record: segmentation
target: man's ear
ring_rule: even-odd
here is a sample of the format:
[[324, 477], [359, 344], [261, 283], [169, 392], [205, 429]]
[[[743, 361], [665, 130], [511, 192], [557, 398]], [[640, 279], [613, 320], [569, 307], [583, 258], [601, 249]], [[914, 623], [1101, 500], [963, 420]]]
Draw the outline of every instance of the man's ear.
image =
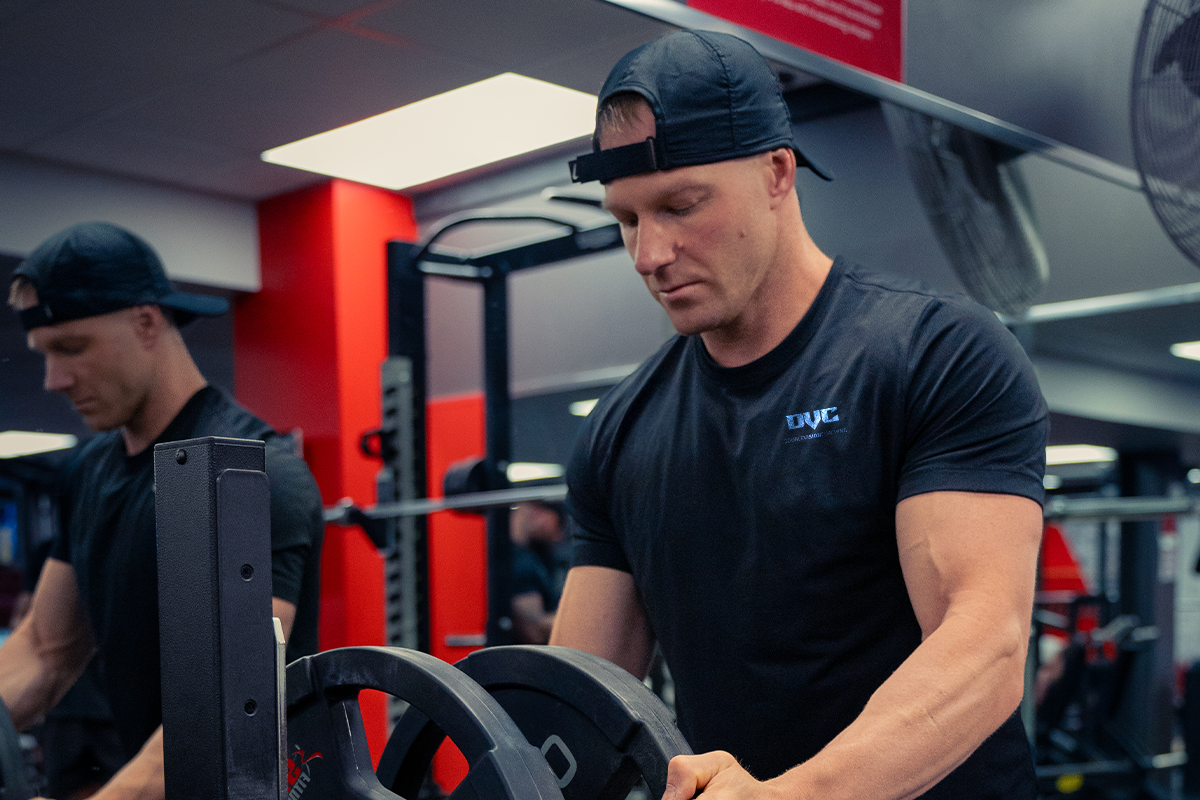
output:
[[789, 148], [780, 148], [765, 154], [769, 158], [768, 193], [771, 199], [771, 206], [775, 207], [795, 189], [796, 161], [795, 153]]
[[160, 341], [163, 335], [170, 327], [158, 306], [147, 304], [133, 307], [129, 310], [134, 327], [135, 334], [145, 347], [152, 347]]

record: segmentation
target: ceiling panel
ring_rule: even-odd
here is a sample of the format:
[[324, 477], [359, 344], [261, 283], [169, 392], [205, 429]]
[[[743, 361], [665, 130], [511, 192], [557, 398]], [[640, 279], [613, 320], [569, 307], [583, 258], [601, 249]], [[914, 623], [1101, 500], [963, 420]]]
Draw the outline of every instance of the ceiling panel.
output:
[[222, 144], [160, 134], [101, 120], [76, 127], [30, 149], [36, 155], [60, 163], [176, 186], [184, 186], [206, 192], [251, 200], [283, 193], [328, 178], [262, 161], [257, 152], [247, 152]]
[[158, 98], [111, 118], [114, 124], [161, 135], [223, 144], [250, 154], [352, 122], [488, 76], [488, 69], [367, 39], [336, 29], [325, 29], [236, 65], [216, 70], [169, 97]]
[[[664, 26], [619, 8], [592, 0], [516, 0], [501, 3], [494, 0], [461, 0], [442, 3], [401, 3], [362, 18], [358, 24], [412, 41], [456, 58], [503, 71], [522, 71], [529, 65], [559, 58], [580, 58], [580, 48], [611, 40], [625, 41], [631, 36], [637, 44], [654, 37]], [[600, 79], [590, 90], [595, 92], [613, 61], [590, 61]]]
[[383, 5], [405, 2], [410, 0], [390, 0], [366, 2], [362, 0], [253, 0], [253, 2], [259, 2], [265, 5], [295, 10], [307, 14], [328, 17], [339, 17], [361, 9], [373, 9]]
[[[273, 44], [312, 25], [308, 17], [242, 0], [208, 0], [203, 3], [163, 3], [156, 0], [133, 0], [99, 3], [88, 0], [64, 0], [40, 5], [0, 25], [0, 108], [15, 104], [27, 109], [23, 125], [28, 142], [61, 129], [70, 120], [81, 120], [159, 92], [174, 92], [181, 83]], [[13, 139], [12, 127], [5, 139]]]
[[562, 53], [558, 53], [531, 61], [522, 68], [523, 73], [531, 77], [552, 82], [592, 94], [598, 94], [610, 68], [627, 52], [640, 45], [671, 32], [674, 28], [645, 19], [639, 19], [633, 29], [614, 36], [603, 36]]

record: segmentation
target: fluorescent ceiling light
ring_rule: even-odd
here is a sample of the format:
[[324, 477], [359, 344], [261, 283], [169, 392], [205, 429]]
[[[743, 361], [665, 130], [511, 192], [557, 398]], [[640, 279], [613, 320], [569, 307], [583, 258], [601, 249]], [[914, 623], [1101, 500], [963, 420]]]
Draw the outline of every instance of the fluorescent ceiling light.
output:
[[583, 400], [570, 403], [568, 409], [570, 414], [577, 416], [584, 417], [588, 416], [594, 408], [598, 401], [598, 398], [595, 399]]
[[77, 444], [77, 437], [69, 434], [58, 434], [9, 430], [0, 434], [0, 459], [13, 458], [71, 448]]
[[1197, 360], [1200, 360], [1200, 341], [1189, 342], [1173, 344], [1170, 348], [1171, 354], [1178, 357]]
[[507, 477], [510, 482], [515, 482], [562, 477], [565, 472], [562, 465], [549, 463], [516, 462], [509, 464], [506, 471]]
[[1186, 477], [1189, 483], [1196, 484], [1200, 484], [1200, 469], [1193, 468], [1189, 470]]
[[265, 161], [397, 190], [591, 134], [595, 124], [596, 96], [512, 73], [505, 73], [351, 124], [266, 151], [261, 155]]
[[1046, 447], [1046, 465], [1052, 465], [1084, 463], [1111, 462], [1117, 460], [1117, 451], [1111, 448], [1091, 445], [1060, 445]]
[[1060, 476], [1052, 474], [1045, 474], [1043, 481], [1043, 485], [1046, 490], [1055, 490], [1061, 488], [1063, 484], [1063, 480]]

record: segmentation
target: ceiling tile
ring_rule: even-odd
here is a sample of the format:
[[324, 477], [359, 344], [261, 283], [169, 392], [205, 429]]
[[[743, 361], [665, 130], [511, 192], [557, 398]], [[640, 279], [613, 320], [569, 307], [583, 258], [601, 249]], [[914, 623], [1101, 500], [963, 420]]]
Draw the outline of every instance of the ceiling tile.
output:
[[[373, 0], [369, 3], [362, 0], [253, 0], [269, 6], [293, 9], [303, 13], [333, 18], [343, 16], [359, 9], [368, 9], [380, 5], [380, 0]], [[392, 2], [406, 2], [409, 0], [392, 0]]]
[[436, 55], [403, 49], [331, 28], [309, 35], [229, 68], [217, 70], [178, 93], [156, 99], [112, 117], [111, 122], [128, 129], [141, 129], [155, 134], [220, 143], [256, 155], [262, 150], [340, 126], [489, 76], [486, 70]]
[[489, 65], [500, 71], [521, 71], [526, 65], [556, 57], [565, 57], [596, 41], [629, 37], [646, 41], [662, 26], [638, 14], [595, 0], [462, 0], [442, 3], [411, 2], [398, 4], [362, 18], [358, 24], [474, 62]]
[[569, 53], [560, 53], [528, 63], [522, 69], [523, 74], [593, 94], [598, 94], [609, 71], [621, 57], [634, 48], [673, 31], [672, 27], [645, 20], [638, 30], [625, 32], [615, 36], [601, 38], [586, 45], [572, 49]]
[[156, 0], [132, 0], [116, 3], [98, 3], [91, 0], [68, 0], [39, 6], [0, 25], [0, 108], [18, 105], [43, 112], [35, 125], [25, 126], [38, 135], [57, 129], [64, 118], [79, 119], [167, 88], [266, 47], [311, 26], [307, 17], [238, 0], [163, 3]]
[[224, 145], [178, 137], [167, 137], [103, 121], [88, 124], [41, 142], [28, 150], [28, 154], [57, 162], [160, 183], [245, 199], [262, 199], [328, 178], [263, 162], [256, 153], [238, 150]]
[[0, 26], [32, 10], [35, 6], [47, 4], [55, 0], [7, 0], [4, 4], [0, 6]]

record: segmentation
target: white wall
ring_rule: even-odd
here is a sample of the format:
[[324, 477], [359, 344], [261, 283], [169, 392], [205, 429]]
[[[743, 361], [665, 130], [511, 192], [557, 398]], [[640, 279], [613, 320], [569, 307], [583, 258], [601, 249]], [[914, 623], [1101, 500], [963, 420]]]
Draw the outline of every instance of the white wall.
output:
[[241, 291], [256, 291], [261, 287], [256, 210], [252, 204], [0, 155], [0, 252], [24, 257], [48, 236], [75, 223], [95, 220], [112, 222], [127, 228], [146, 239], [158, 252], [171, 279]]

